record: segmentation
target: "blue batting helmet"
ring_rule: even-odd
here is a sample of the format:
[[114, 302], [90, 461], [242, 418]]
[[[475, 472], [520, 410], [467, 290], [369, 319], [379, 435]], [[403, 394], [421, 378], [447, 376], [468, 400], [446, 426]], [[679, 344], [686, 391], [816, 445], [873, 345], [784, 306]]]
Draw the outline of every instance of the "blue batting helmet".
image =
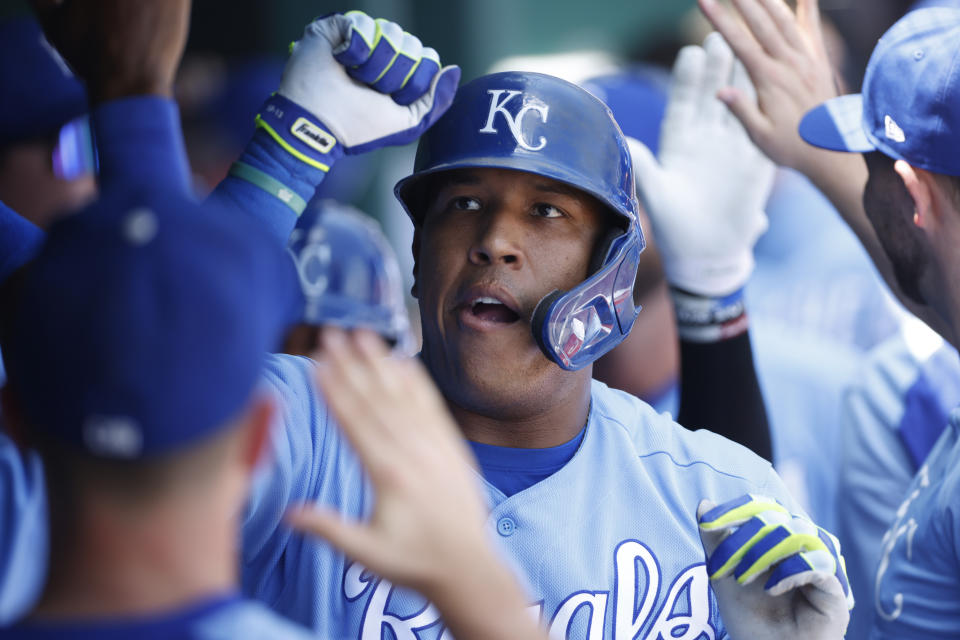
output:
[[424, 177], [444, 171], [471, 168], [501, 168], [528, 172], [557, 180], [590, 194], [607, 206], [620, 222], [597, 248], [590, 277], [570, 291], [552, 291], [539, 302], [532, 319], [533, 336], [545, 355], [567, 371], [583, 368], [619, 344], [629, 334], [640, 308], [632, 296], [639, 254], [644, 247], [630, 155], [623, 135], [606, 105], [582, 88], [553, 76], [526, 72], [505, 72], [483, 76], [461, 87], [451, 107], [421, 139], [417, 151], [413, 174], [397, 183], [394, 191], [416, 225], [420, 225], [424, 200]]
[[378, 226], [371, 218], [353, 207], [330, 200], [318, 200], [311, 203], [301, 216], [289, 240], [288, 248], [296, 265], [303, 297], [302, 323], [312, 325], [335, 325], [347, 328], [366, 328], [374, 330], [401, 351], [409, 352], [413, 343], [402, 291], [402, 281], [394, 252]]

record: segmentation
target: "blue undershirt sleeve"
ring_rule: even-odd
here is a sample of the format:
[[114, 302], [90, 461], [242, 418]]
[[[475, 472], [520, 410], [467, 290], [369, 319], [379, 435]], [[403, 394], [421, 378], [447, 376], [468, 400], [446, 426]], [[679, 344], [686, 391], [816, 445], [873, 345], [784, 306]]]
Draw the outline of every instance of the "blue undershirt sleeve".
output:
[[158, 96], [146, 95], [112, 100], [96, 106], [90, 115], [98, 154], [100, 187], [102, 191], [140, 185], [161, 189], [190, 193], [192, 189], [192, 179], [182, 134], [178, 106], [174, 100]]
[[242, 154], [232, 168], [230, 174], [214, 189], [208, 200], [232, 210], [239, 210], [261, 221], [278, 242], [285, 246], [302, 210], [326, 175], [324, 171], [298, 160], [285, 150], [261, 128], [258, 128]]

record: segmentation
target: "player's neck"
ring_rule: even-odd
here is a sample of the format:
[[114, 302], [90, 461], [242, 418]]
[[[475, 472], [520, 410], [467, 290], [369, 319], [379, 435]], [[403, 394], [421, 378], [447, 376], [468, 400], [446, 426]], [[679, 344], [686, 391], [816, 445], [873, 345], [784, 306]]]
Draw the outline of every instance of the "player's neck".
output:
[[590, 373], [586, 370], [571, 388], [553, 390], [540, 409], [531, 411], [506, 412], [500, 416], [472, 411], [448, 401], [448, 406], [465, 437], [474, 442], [498, 446], [521, 448], [544, 448], [558, 446], [572, 440], [585, 426], [589, 414], [591, 382]]
[[236, 543], [238, 526], [235, 516], [222, 507], [206, 508], [198, 501], [186, 504], [164, 505], [134, 514], [85, 505], [76, 522], [67, 530], [57, 526], [52, 530], [50, 572], [46, 588], [31, 618], [108, 618], [124, 615], [146, 615], [171, 611], [206, 598], [235, 590], [237, 583]]

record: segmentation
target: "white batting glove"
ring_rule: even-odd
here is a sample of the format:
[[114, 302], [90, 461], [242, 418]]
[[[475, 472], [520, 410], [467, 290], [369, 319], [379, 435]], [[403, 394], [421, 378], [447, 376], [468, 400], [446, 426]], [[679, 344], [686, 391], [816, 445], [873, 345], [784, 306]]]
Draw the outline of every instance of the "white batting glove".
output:
[[437, 52], [393, 22], [372, 18], [359, 10], [319, 18], [307, 25], [302, 38], [294, 43], [277, 93], [267, 100], [257, 118], [257, 125], [264, 129], [296, 158], [325, 171], [341, 153], [356, 154], [385, 146], [406, 144], [415, 140], [448, 108], [453, 99], [460, 77], [459, 66], [441, 67]]
[[839, 545], [835, 537], [802, 516], [793, 515], [773, 499], [749, 494], [717, 506], [709, 500], [701, 501], [697, 512], [700, 534], [706, 557], [707, 569], [725, 627], [731, 639], [776, 638], [780, 640], [843, 640], [853, 602]]
[[755, 242], [767, 227], [767, 219], [763, 209], [772, 185], [775, 167], [753, 144], [740, 124], [715, 94], [721, 87], [733, 85], [755, 99], [755, 92], [744, 69], [719, 33], [710, 33], [702, 47], [689, 46], [681, 50], [673, 70], [673, 81], [661, 130], [659, 162], [641, 142], [629, 139], [639, 194], [648, 210], [668, 281], [674, 287], [696, 294], [715, 298], [729, 295], [744, 286], [754, 266], [753, 249]]

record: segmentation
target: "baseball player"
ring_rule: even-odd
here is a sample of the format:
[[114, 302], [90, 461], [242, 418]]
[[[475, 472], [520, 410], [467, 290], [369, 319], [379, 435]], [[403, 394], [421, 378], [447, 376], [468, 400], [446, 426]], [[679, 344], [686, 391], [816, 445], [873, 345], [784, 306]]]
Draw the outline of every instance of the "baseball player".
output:
[[[4, 100], [3, 108], [14, 108], [5, 123], [15, 125], [25, 117], [54, 117], [58, 123], [87, 110], [86, 99], [91, 99], [90, 120], [100, 143], [101, 186], [108, 190], [124, 184], [143, 183], [184, 185], [189, 184], [179, 131], [170, 135], [177, 122], [175, 104], [143, 93], [146, 89], [168, 95], [186, 35], [188, 2], [142, 2], [135, 13], [116, 14], [125, 3], [71, 3], [70, 10], [82, 13], [84, 18], [67, 21], [75, 31], [58, 27], [66, 51], [81, 51], [69, 61], [76, 71], [89, 71], [82, 86], [64, 60], [41, 36], [36, 24], [30, 21], [7, 22], [3, 46], [22, 47], [22, 52], [4, 56], [4, 90], [19, 96], [33, 97], [33, 111]], [[48, 568], [45, 484], [40, 461], [35, 452], [18, 450], [4, 433], [0, 438], [4, 470], [4, 516], [0, 521], [2, 572], [0, 579], [0, 625], [22, 616], [38, 596]], [[43, 232], [0, 203], [3, 215], [2, 257], [4, 280], [35, 254], [42, 242]], [[61, 191], [61, 183], [54, 189], [32, 187], [25, 209], [29, 214], [38, 203], [58, 214], [68, 212], [92, 194], [50, 203], [45, 199]], [[109, 42], [118, 46], [112, 75], [90, 60], [99, 50], [90, 44]], [[132, 51], [157, 53], [157, 40], [164, 54], [140, 57], [129, 55]], [[81, 24], [88, 30], [77, 36], [72, 48], [65, 38], [78, 34]], [[6, 316], [14, 307], [7, 298], [0, 307]], [[24, 73], [20, 58], [30, 61], [31, 73]], [[21, 177], [15, 187], [33, 184]], [[148, 29], [153, 37], [143, 33], [140, 29]], [[147, 20], [137, 20], [151, 12]]]
[[300, 217], [289, 241], [288, 249], [293, 257], [303, 298], [302, 319], [288, 333], [282, 351], [289, 354], [309, 356], [318, 350], [323, 327], [331, 325], [347, 328], [365, 327], [377, 333], [400, 354], [412, 355], [413, 338], [403, 297], [402, 282], [395, 254], [375, 221], [355, 208], [330, 200], [313, 201]]
[[[820, 608], [809, 626], [793, 631], [806, 637], [839, 637], [846, 620], [845, 582], [835, 542], [796, 512], [769, 465], [727, 441], [706, 432], [689, 433], [639, 401], [590, 381], [589, 363], [623, 339], [637, 312], [631, 293], [642, 236], [638, 227], [630, 157], [621, 133], [601, 103], [577, 87], [547, 76], [508, 73], [484, 77], [460, 89], [455, 105], [422, 142], [415, 174], [397, 187], [416, 225], [417, 288], [425, 330], [423, 358], [466, 437], [490, 448], [481, 463], [492, 507], [488, 525], [526, 575], [536, 610], [558, 636], [623, 637], [667, 635], [747, 637], [763, 633], [786, 614], [808, 620], [810, 601], [792, 597], [797, 587]], [[278, 355], [268, 360], [264, 381], [280, 394], [283, 429], [274, 433], [275, 467], [255, 483], [243, 527], [243, 580], [246, 590], [295, 618], [335, 637], [438, 637], [451, 632], [420, 594], [403, 590], [322, 544], [306, 542], [279, 525], [288, 505], [306, 500], [329, 504], [359, 519], [372, 509], [372, 489], [311, 386], [312, 362]], [[429, 92], [413, 110], [400, 92], [428, 56], [398, 55], [396, 51], [420, 47], [392, 25], [352, 13], [312, 22], [293, 52], [279, 92], [261, 110], [261, 133], [288, 156], [274, 156], [232, 183], [275, 198], [274, 210], [295, 215], [297, 203], [277, 176], [294, 181], [305, 173], [296, 162], [322, 173], [341, 151], [358, 151], [418, 134], [437, 117], [457, 78], [434, 61]], [[708, 300], [692, 318], [708, 334], [723, 335], [737, 305]], [[711, 566], [705, 567], [697, 519], [698, 504], [705, 495], [724, 505], [698, 505]], [[718, 579], [719, 608], [733, 612], [721, 619], [707, 584], [708, 574]], [[350, 75], [392, 91], [393, 99], [350, 80]], [[757, 600], [746, 612], [735, 606], [745, 592]], [[716, 544], [730, 528], [737, 533]]]
[[[860, 381], [845, 391], [841, 459], [838, 493], [838, 536], [845, 550], [848, 572], [856, 600], [869, 603], [874, 601], [874, 576], [882, 551], [881, 541], [904, 498], [912, 480], [947, 425], [950, 412], [960, 401], [960, 365], [956, 350], [920, 321], [910, 316], [905, 319], [900, 332], [871, 351], [870, 358], [860, 373]], [[873, 607], [856, 607], [851, 614], [848, 638], [866, 638], [873, 618]]]
[[[245, 489], [264, 440], [272, 411], [269, 398], [255, 392], [263, 351], [279, 337], [292, 288], [275, 285], [290, 270], [282, 251], [264, 242], [256, 225], [230, 224], [180, 199], [135, 192], [125, 197], [110, 197], [53, 227], [42, 250], [24, 277], [3, 335], [10, 378], [3, 390], [3, 414], [10, 433], [43, 458], [50, 517], [51, 562], [44, 592], [28, 618], [3, 634], [14, 638], [125, 637], [163, 633], [179, 637], [210, 637], [215, 628], [230, 629], [229, 635], [308, 636], [266, 609], [236, 597], [233, 539]], [[163, 349], [157, 349], [157, 334], [163, 334]]]
[[[957, 269], [957, 177], [960, 173], [955, 147], [958, 41], [960, 10], [944, 8], [919, 9], [906, 15], [882, 37], [870, 58], [861, 94], [836, 98], [819, 31], [817, 2], [810, 0], [799, 2], [796, 16], [782, 2], [738, 2], [743, 25], [712, 0], [701, 0], [701, 8], [729, 41], [750, 72], [760, 95], [759, 107], [748, 105], [737, 92], [724, 90], [721, 95], [769, 157], [802, 170], [831, 199], [867, 249], [884, 278], [903, 303], [956, 347]], [[919, 638], [956, 637], [960, 632], [956, 603], [960, 592], [960, 542], [956, 508], [960, 452], [956, 413], [917, 473], [885, 537], [875, 576], [871, 638]], [[809, 147], [804, 141], [825, 149], [865, 154], [866, 166], [854, 155], [830, 153]]]
[[[625, 141], [602, 104], [583, 90], [546, 75], [506, 73], [483, 77], [459, 89], [452, 107], [421, 140], [415, 173], [396, 187], [415, 224], [416, 286], [425, 334], [422, 358], [479, 459], [492, 509], [487, 525], [525, 575], [535, 612], [557, 637], [713, 637], [761, 635], [772, 620], [797, 606], [789, 588], [815, 580], [804, 589], [822, 597], [818, 628], [796, 631], [806, 636], [838, 637], [845, 625], [847, 607], [834, 541], [785, 511], [796, 511], [768, 464], [713, 434], [684, 430], [635, 399], [590, 381], [590, 362], [623, 339], [637, 313], [631, 296], [642, 236], [637, 225], [632, 169]], [[423, 595], [401, 589], [329, 547], [303, 541], [278, 525], [288, 504], [308, 500], [332, 506], [352, 518], [365, 517], [371, 496], [363, 476], [310, 385], [312, 363], [276, 355], [268, 361], [265, 380], [282, 394], [282, 428], [273, 440], [278, 464], [255, 485], [244, 525], [244, 585], [247, 592], [324, 634], [339, 637], [437, 638], [451, 635]], [[269, 102], [261, 112], [263, 135], [285, 142], [279, 163], [299, 162], [320, 171], [336, 158], [335, 149], [356, 149], [375, 136], [334, 102], [335, 91], [320, 97], [303, 90], [307, 69], [318, 86], [343, 86], [345, 76], [388, 77], [373, 61], [399, 58], [376, 50], [403, 42], [392, 26], [352, 13], [313, 22], [295, 48], [278, 95], [288, 102]], [[765, 598], [763, 605], [722, 620], [711, 594], [697, 523], [697, 506], [703, 495], [722, 502], [751, 491], [781, 499], [787, 508], [756, 496], [702, 511], [709, 546], [720, 532], [749, 523], [753, 536], [734, 538], [715, 553], [710, 573], [734, 588], [723, 593], [735, 599], [741, 588], [732, 573]], [[764, 551], [813, 532], [819, 550], [771, 574]], [[736, 305], [707, 302], [698, 317], [703, 333], [721, 334]], [[379, 108], [405, 113], [375, 93], [351, 83], [343, 89], [343, 99], [371, 101], [351, 111]], [[346, 71], [306, 52], [342, 52], [353, 47], [372, 55]], [[295, 137], [297, 118], [306, 118], [312, 132], [338, 132], [320, 150]], [[275, 194], [278, 205], [260, 212], [295, 216], [277, 188], [247, 180], [251, 186]], [[329, 27], [347, 23], [342, 39], [328, 39]], [[300, 112], [289, 105], [294, 95], [313, 106]], [[268, 125], [279, 103], [284, 124]], [[431, 86], [444, 82], [440, 70]]]

